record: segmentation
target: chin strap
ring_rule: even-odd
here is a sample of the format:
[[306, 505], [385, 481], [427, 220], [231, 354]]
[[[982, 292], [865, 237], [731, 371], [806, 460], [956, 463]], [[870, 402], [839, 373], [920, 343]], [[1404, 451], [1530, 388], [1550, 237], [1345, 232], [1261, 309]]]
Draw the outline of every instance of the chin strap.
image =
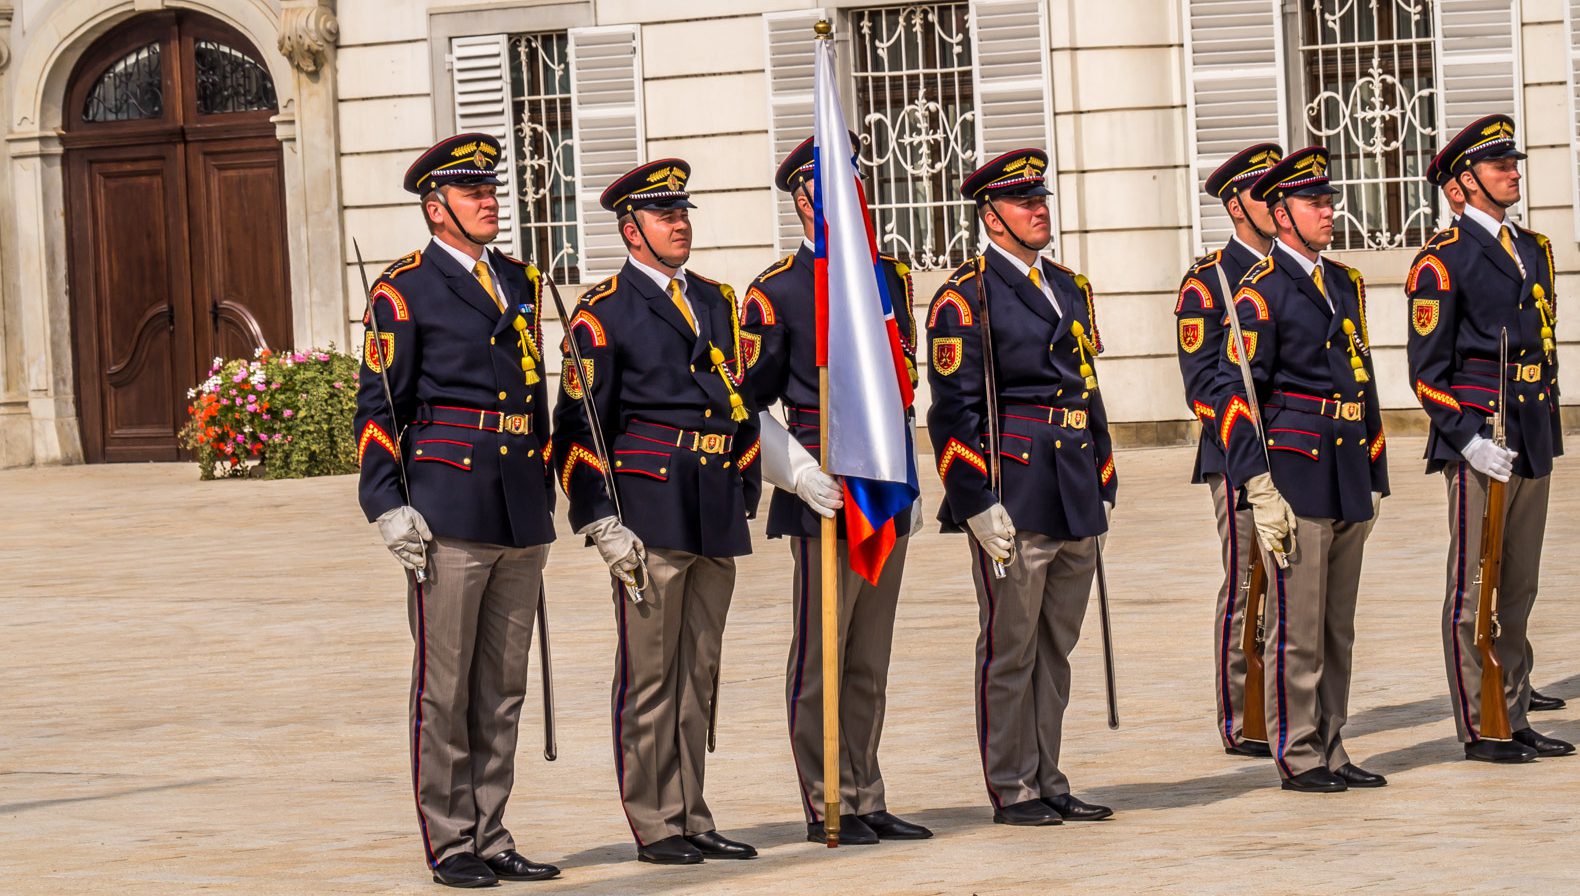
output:
[[1264, 232], [1255, 222], [1250, 214], [1241, 190], [1237, 189], [1232, 198], [1240, 202], [1245, 221], [1257, 235], [1257, 236], [1263, 240], [1271, 242], [1276, 240], [1276, 231], [1273, 233]]
[[1514, 205], [1513, 201], [1507, 203], [1497, 200], [1484, 185], [1474, 167], [1474, 163], [1467, 165], [1465, 170], [1470, 173], [1477, 187], [1488, 200], [1502, 209], [1506, 210]]
[[1278, 206], [1283, 208], [1290, 221], [1290, 228], [1304, 246], [1313, 253], [1320, 253], [1322, 250], [1312, 244], [1304, 235], [1296, 223], [1292, 213], [1287, 204], [1287, 198], [1281, 198], [1278, 203]]
[[627, 213], [636, 227], [642, 241], [653, 257], [669, 268], [678, 269], [684, 266], [686, 259], [682, 259], [678, 262], [673, 262], [658, 253], [646, 235], [634, 208], [627, 205]]
[[985, 198], [984, 202], [987, 206], [1000, 220], [1001, 224], [1007, 233], [1021, 246], [1027, 250], [1034, 253], [1040, 253], [1042, 249], [1029, 244], [1018, 235], [1007, 223], [994, 204], [991, 198]]
[[458, 217], [454, 212], [449, 203], [443, 187], [436, 190], [439, 203], [449, 215], [459, 232], [469, 241], [479, 246], [486, 247], [489, 243], [474, 236], [461, 224]]

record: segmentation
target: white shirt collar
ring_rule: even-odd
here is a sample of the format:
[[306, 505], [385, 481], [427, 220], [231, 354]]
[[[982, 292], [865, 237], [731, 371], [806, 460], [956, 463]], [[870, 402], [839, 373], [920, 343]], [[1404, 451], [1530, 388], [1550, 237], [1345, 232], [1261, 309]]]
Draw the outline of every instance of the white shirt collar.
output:
[[487, 264], [492, 279], [497, 283], [498, 279], [486, 249], [483, 251], [480, 259], [474, 259], [458, 249], [441, 240], [436, 236], [431, 239], [432, 244], [443, 250], [468, 272], [473, 272], [476, 262], [480, 260]]
[[989, 248], [998, 252], [1001, 256], [1007, 260], [1023, 275], [1029, 276], [1030, 266], [1008, 251], [994, 242], [988, 241]]
[[1254, 257], [1259, 258], [1265, 257], [1267, 253], [1264, 253], [1246, 243], [1245, 241], [1240, 239], [1237, 234], [1230, 237], [1233, 242], [1239, 244], [1242, 248]]
[[1511, 238], [1517, 238], [1517, 234], [1507, 216], [1500, 222], [1495, 220], [1485, 212], [1475, 206], [1467, 204], [1460, 219], [1473, 221], [1478, 225], [1496, 241], [1500, 239], [1500, 231], [1506, 227], [1508, 228]]
[[803, 236], [802, 245], [810, 252], [815, 253], [815, 245], [812, 240], [811, 240]]
[[[1038, 258], [1040, 290], [1048, 300], [1057, 314], [1062, 317], [1062, 309], [1054, 295], [1045, 272], [1040, 265], [1040, 254]], [[989, 241], [988, 245], [1006, 259], [1022, 274], [1029, 278], [1031, 267], [996, 243]]]
[[687, 287], [687, 281], [685, 271], [683, 267], [677, 270], [673, 278], [659, 270], [641, 262], [634, 257], [628, 255], [628, 260], [631, 265], [651, 279], [664, 293], [668, 295], [671, 280], [679, 280], [683, 294]]
[[1303, 255], [1290, 247], [1281, 240], [1275, 240], [1275, 247], [1283, 252], [1284, 256], [1295, 261], [1306, 275], [1310, 277], [1317, 264], [1321, 260], [1319, 255], [1316, 261], [1308, 259]]

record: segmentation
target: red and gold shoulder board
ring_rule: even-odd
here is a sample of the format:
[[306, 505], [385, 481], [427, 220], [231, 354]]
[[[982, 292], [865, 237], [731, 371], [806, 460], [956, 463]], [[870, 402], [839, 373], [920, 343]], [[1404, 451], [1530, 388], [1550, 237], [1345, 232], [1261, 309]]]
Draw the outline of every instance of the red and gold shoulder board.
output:
[[1189, 274], [1193, 275], [1212, 268], [1221, 262], [1222, 254], [1222, 250], [1216, 250], [1200, 258], [1195, 262], [1189, 270]]
[[1454, 243], [1461, 237], [1458, 226], [1447, 228], [1433, 235], [1423, 246], [1423, 251], [1437, 249]]
[[1275, 264], [1273, 257], [1270, 255], [1260, 260], [1248, 270], [1242, 282], [1245, 283], [1254, 283], [1266, 276], [1274, 270]]
[[420, 251], [414, 251], [390, 264], [381, 275], [384, 278], [392, 279], [401, 274], [420, 267], [422, 260]]
[[590, 304], [594, 303], [613, 294], [618, 288], [619, 275], [614, 275], [595, 285], [581, 296], [581, 301]]
[[793, 265], [795, 254], [791, 253], [772, 265], [766, 270], [759, 275], [758, 280], [765, 281], [790, 269]]

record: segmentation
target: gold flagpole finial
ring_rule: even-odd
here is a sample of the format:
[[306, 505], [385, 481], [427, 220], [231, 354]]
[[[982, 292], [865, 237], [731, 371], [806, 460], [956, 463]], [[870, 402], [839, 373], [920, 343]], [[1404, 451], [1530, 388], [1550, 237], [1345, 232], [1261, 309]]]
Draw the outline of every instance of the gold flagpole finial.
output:
[[830, 39], [833, 29], [832, 25], [827, 19], [820, 19], [814, 26], [814, 31], [819, 39]]

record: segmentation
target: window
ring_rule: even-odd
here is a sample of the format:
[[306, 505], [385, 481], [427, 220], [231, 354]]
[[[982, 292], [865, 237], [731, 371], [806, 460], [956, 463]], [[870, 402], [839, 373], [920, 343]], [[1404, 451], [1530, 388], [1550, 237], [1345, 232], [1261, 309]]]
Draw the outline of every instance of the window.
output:
[[515, 195], [521, 249], [560, 283], [578, 283], [580, 278], [580, 250], [577, 225], [576, 182], [572, 134], [572, 101], [568, 33], [562, 32], [513, 35], [509, 43], [513, 153], [516, 162]]
[[920, 270], [958, 266], [976, 251], [977, 220], [972, 202], [959, 197], [958, 186], [980, 164], [969, 3], [960, 2], [895, 6], [854, 11], [851, 18], [855, 110], [848, 123], [863, 136], [859, 154], [880, 251], [898, 256]]
[[1429, 0], [1314, 0], [1301, 4], [1299, 23], [1299, 65], [1305, 94], [1297, 117], [1306, 142], [1324, 144], [1332, 154], [1330, 174], [1342, 194], [1338, 199], [1333, 248], [1337, 249], [1384, 249], [1419, 245], [1436, 229], [1438, 194], [1422, 177], [1441, 140], [1438, 99], [1434, 70], [1434, 4]]
[[156, 42], [134, 51], [115, 63], [102, 75], [87, 97], [82, 114], [82, 121], [94, 123], [161, 118], [163, 111], [163, 79], [161, 67], [161, 45]]

